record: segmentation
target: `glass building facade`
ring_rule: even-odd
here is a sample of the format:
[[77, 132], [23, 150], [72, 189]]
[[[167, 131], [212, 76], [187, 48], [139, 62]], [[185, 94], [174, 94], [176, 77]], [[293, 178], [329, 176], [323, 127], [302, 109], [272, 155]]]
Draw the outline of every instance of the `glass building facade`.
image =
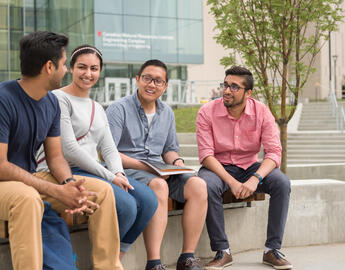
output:
[[[133, 80], [141, 64], [148, 59], [157, 58], [168, 64], [169, 74], [170, 79], [187, 80], [187, 64], [203, 64], [202, 9], [202, 0], [96, 0], [0, 0], [0, 81], [20, 77], [19, 50], [19, 40], [23, 35], [38, 30], [46, 30], [66, 34], [70, 39], [67, 56], [73, 48], [82, 44], [89, 44], [94, 45], [102, 51], [104, 59], [104, 66], [98, 87], [106, 87], [107, 80], [111, 82], [116, 78], [127, 79], [132, 90]], [[64, 79], [65, 84], [71, 79], [68, 74]]]

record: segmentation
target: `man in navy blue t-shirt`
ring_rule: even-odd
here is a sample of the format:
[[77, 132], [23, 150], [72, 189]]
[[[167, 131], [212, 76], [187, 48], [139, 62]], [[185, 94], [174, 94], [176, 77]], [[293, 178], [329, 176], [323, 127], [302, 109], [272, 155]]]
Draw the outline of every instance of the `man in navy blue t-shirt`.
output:
[[[92, 243], [92, 257], [95, 269], [123, 269], [119, 260], [119, 236], [114, 198], [111, 186], [101, 181], [94, 181], [89, 178], [74, 177], [62, 154], [60, 136], [60, 110], [57, 99], [50, 91], [60, 87], [62, 79], [66, 72], [66, 55], [65, 48], [68, 42], [68, 37], [49, 32], [36, 32], [23, 37], [20, 43], [20, 56], [22, 77], [18, 80], [7, 81], [0, 83], [0, 219], [9, 221], [9, 236], [13, 266], [15, 270], [19, 269], [42, 270], [42, 254], [41, 221], [44, 208], [42, 199], [48, 201], [54, 210], [60, 213], [84, 213], [90, 215], [89, 220], [90, 239]], [[37, 164], [35, 158], [36, 152], [43, 143], [45, 148], [46, 160], [51, 173], [44, 172], [35, 173]]]

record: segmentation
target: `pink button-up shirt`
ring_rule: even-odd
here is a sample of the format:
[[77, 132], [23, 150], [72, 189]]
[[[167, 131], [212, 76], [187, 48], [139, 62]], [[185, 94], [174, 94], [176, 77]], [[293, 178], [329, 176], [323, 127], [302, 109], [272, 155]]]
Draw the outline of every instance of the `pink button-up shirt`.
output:
[[262, 103], [251, 98], [247, 99], [246, 106], [239, 119], [235, 120], [228, 112], [223, 103], [223, 99], [219, 98], [206, 104], [199, 110], [196, 123], [197, 131], [196, 130], [200, 164], [207, 156], [213, 156], [222, 164], [227, 165], [232, 164], [242, 168], [246, 169], [254, 163], [258, 161], [258, 154], [262, 144], [264, 148], [265, 157], [274, 161], [279, 168], [281, 160], [281, 146], [278, 129], [273, 116], [267, 107]]

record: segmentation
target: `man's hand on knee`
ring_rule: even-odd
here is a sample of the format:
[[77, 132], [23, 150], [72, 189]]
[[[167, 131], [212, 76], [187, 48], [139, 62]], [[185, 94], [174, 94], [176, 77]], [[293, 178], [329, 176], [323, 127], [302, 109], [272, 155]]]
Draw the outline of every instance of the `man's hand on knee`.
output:
[[244, 199], [252, 195], [256, 190], [259, 182], [257, 178], [252, 176], [242, 185], [242, 190], [240, 196], [241, 199]]
[[230, 187], [232, 192], [236, 198], [237, 199], [239, 199], [241, 195], [243, 188], [243, 184], [236, 180], [230, 185]]
[[87, 191], [83, 185], [86, 179], [80, 179], [80, 180], [68, 182], [67, 184], [59, 186], [60, 190], [59, 195], [58, 193], [57, 199], [59, 200], [69, 207], [66, 212], [73, 214], [74, 213], [81, 213], [92, 214], [95, 210], [95, 209], [99, 208], [99, 205], [95, 203], [88, 199], [88, 197], [93, 196], [97, 196], [97, 193], [92, 191]]

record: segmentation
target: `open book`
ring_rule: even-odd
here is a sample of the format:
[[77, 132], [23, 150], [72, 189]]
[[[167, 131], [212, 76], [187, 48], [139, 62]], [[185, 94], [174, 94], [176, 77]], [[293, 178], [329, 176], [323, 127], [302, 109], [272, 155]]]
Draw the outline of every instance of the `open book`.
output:
[[192, 169], [184, 167], [177, 166], [166, 164], [162, 162], [158, 162], [145, 160], [141, 160], [141, 162], [142, 162], [150, 167], [154, 170], [161, 176], [171, 175], [187, 173], [194, 173], [196, 172]]

